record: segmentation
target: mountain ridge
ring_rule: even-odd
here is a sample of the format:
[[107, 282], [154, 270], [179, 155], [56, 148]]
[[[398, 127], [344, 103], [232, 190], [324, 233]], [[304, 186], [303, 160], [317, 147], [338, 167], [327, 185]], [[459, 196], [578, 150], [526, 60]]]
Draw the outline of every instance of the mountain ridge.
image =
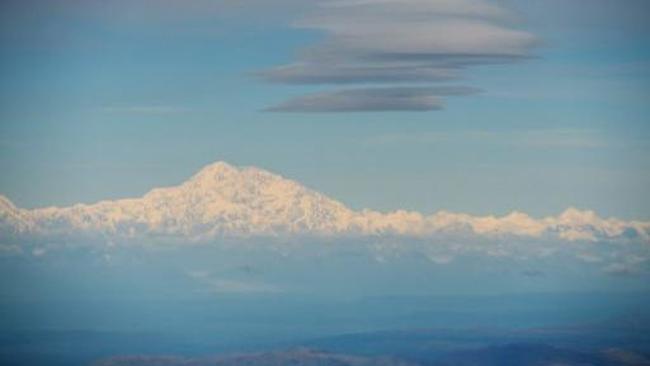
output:
[[459, 233], [468, 235], [534, 237], [552, 236], [569, 241], [583, 240], [588, 241], [634, 238], [649, 239], [650, 222], [626, 221], [613, 218], [603, 219], [594, 212], [569, 208], [559, 215], [537, 219], [518, 211], [500, 217], [472, 215], [442, 211], [427, 216], [418, 212], [401, 210], [385, 213], [367, 209], [354, 211], [340, 202], [289, 179], [256, 167], [237, 167], [221, 161], [206, 166], [179, 185], [152, 189], [141, 197], [101, 201], [91, 204], [77, 204], [72, 206], [29, 209], [18, 208], [7, 198], [0, 194], [0, 235], [50, 235], [97, 234], [127, 238], [146, 236], [177, 237], [194, 240], [204, 240], [226, 236], [242, 237], [251, 236], [312, 235], [336, 236], [341, 235], [401, 235], [421, 237]]

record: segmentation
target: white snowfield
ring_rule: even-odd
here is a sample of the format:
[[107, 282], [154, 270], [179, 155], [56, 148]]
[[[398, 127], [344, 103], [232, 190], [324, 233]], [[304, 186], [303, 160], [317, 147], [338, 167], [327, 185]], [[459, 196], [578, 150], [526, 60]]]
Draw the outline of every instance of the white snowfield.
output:
[[305, 235], [332, 236], [369, 236], [392, 235], [422, 237], [458, 234], [495, 237], [510, 236], [539, 238], [545, 236], [568, 241], [585, 241], [639, 239], [647, 242], [650, 235], [650, 222], [626, 221], [613, 218], [603, 219], [593, 212], [569, 208], [558, 216], [535, 219], [522, 212], [514, 212], [502, 217], [486, 216], [482, 217], [442, 211], [429, 216], [416, 212], [401, 210], [385, 213], [370, 210], [354, 211], [337, 201], [307, 188], [296, 182], [255, 167], [238, 168], [223, 162], [218, 162], [205, 167], [191, 178], [178, 186], [154, 189], [139, 198], [104, 201], [89, 205], [79, 204], [69, 207], [51, 207], [28, 210], [15, 207], [6, 197], [0, 195], [0, 236], [58, 236], [97, 235], [107, 238], [138, 238], [143, 236], [195, 240], [206, 240], [221, 237], [280, 236]]

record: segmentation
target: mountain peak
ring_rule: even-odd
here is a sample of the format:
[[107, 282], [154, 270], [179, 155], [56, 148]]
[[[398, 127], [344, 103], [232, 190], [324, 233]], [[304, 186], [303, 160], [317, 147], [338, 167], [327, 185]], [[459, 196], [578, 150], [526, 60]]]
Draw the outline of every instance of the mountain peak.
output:
[[132, 237], [142, 234], [167, 235], [199, 239], [225, 235], [230, 236], [273, 235], [303, 233], [326, 234], [342, 232], [348, 230], [352, 211], [342, 204], [291, 180], [258, 168], [250, 167], [240, 168], [221, 161], [206, 166], [181, 185], [153, 189], [142, 197], [113, 201], [104, 201], [90, 205], [79, 205], [52, 210], [44, 209], [32, 210], [29, 214], [39, 223], [36, 227], [45, 229], [48, 233], [67, 234], [80, 232], [95, 232], [105, 234]]
[[193, 176], [190, 180], [197, 179], [211, 178], [215, 176], [237, 173], [240, 169], [227, 163], [223, 161], [218, 161], [205, 166], [195, 174]]
[[243, 186], [268, 184], [273, 181], [280, 182], [295, 186], [301, 186], [297, 183], [262, 169], [254, 167], [239, 167], [231, 165], [223, 161], [218, 161], [204, 167], [183, 184], [185, 185], [202, 186], [205, 188], [222, 186], [228, 183]]

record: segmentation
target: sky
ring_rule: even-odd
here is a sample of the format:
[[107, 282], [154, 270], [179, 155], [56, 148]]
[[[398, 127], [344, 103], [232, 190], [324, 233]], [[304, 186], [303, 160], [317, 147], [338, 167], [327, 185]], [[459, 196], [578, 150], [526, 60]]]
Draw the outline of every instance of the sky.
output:
[[[365, 11], [361, 1], [349, 11], [312, 2], [281, 0], [272, 5], [261, 1], [195, 1], [185, 7], [168, 0], [149, 7], [147, 1], [105, 3], [56, 0], [51, 2], [11, 1], [3, 3], [1, 34], [0, 139], [0, 191], [20, 206], [29, 208], [138, 196], [154, 187], [178, 184], [207, 163], [222, 160], [239, 165], [258, 166], [292, 178], [355, 207], [388, 210], [403, 208], [429, 213], [443, 209], [478, 214], [503, 214], [517, 209], [539, 216], [555, 214], [570, 206], [597, 210], [601, 215], [633, 219], [650, 219], [649, 113], [650, 57], [646, 1], [599, 0], [586, 9], [583, 1], [500, 1], [484, 9], [468, 0], [467, 15], [441, 1], [442, 16], [450, 24], [418, 32], [417, 12], [426, 11], [426, 2], [413, 1], [392, 16]], [[355, 21], [364, 17], [419, 35], [401, 50], [383, 46], [382, 31]], [[388, 67], [381, 79], [352, 70], [346, 79], [315, 81], [314, 70], [327, 74], [329, 65], [353, 68]], [[486, 26], [484, 39], [462, 39], [455, 27], [475, 26], [476, 19]], [[426, 55], [429, 46], [446, 49], [422, 76], [417, 55]], [[374, 107], [362, 99], [370, 87], [383, 87], [384, 99], [371, 98]], [[347, 45], [346, 35], [375, 46]], [[359, 102], [337, 111], [336, 99]], [[305, 97], [317, 95], [316, 107], [305, 107]], [[295, 70], [282, 71], [299, 64], [308, 77]], [[482, 55], [468, 55], [463, 45]], [[406, 94], [401, 100], [389, 92]]]
[[184, 334], [205, 344], [261, 338], [274, 340], [386, 329], [450, 326], [521, 327], [622, 323], [621, 319], [649, 319], [650, 259], [650, 28], [648, 1], [644, 0], [571, 0], [7, 0], [0, 7], [0, 332], [35, 330], [87, 330]]

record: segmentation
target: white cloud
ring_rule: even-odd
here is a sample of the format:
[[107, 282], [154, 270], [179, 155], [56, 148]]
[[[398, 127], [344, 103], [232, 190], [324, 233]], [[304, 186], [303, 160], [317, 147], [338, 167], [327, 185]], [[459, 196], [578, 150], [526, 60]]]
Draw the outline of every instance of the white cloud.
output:
[[207, 283], [207, 292], [218, 294], [253, 294], [276, 293], [284, 292], [283, 290], [276, 286], [264, 283], [258, 283], [235, 280], [223, 279], [215, 279]]
[[398, 133], [370, 136], [361, 142], [367, 146], [383, 146], [409, 144], [421, 144], [426, 145], [446, 143], [455, 144], [476, 144], [506, 146], [511, 148], [526, 149], [592, 149], [605, 147], [611, 144], [607, 137], [596, 131], [587, 129], [531, 129], [533, 130], [511, 131], [465, 130], [450, 132], [421, 133], [417, 134], [405, 133]]
[[620, 276], [633, 276], [639, 274], [638, 270], [637, 268], [626, 263], [613, 263], [608, 265], [603, 268], [604, 272], [611, 275]]
[[23, 253], [22, 249], [19, 245], [15, 244], [0, 244], [0, 257], [11, 256], [19, 255]]
[[577, 258], [587, 263], [599, 263], [603, 261], [603, 260], [604, 259], [597, 255], [587, 252], [581, 252], [576, 254], [576, 258]]
[[187, 275], [201, 284], [202, 291], [217, 294], [248, 294], [271, 293], [275, 293], [284, 292], [278, 287], [271, 284], [238, 279], [223, 278], [218, 274], [208, 270], [194, 270], [187, 272]]
[[439, 254], [437, 255], [433, 254], [431, 255], [427, 255], [427, 259], [436, 264], [447, 264], [453, 261], [454, 257], [450, 255], [443, 255]]
[[32, 250], [32, 255], [36, 257], [39, 257], [44, 255], [47, 253], [47, 249], [43, 248], [36, 248]]

